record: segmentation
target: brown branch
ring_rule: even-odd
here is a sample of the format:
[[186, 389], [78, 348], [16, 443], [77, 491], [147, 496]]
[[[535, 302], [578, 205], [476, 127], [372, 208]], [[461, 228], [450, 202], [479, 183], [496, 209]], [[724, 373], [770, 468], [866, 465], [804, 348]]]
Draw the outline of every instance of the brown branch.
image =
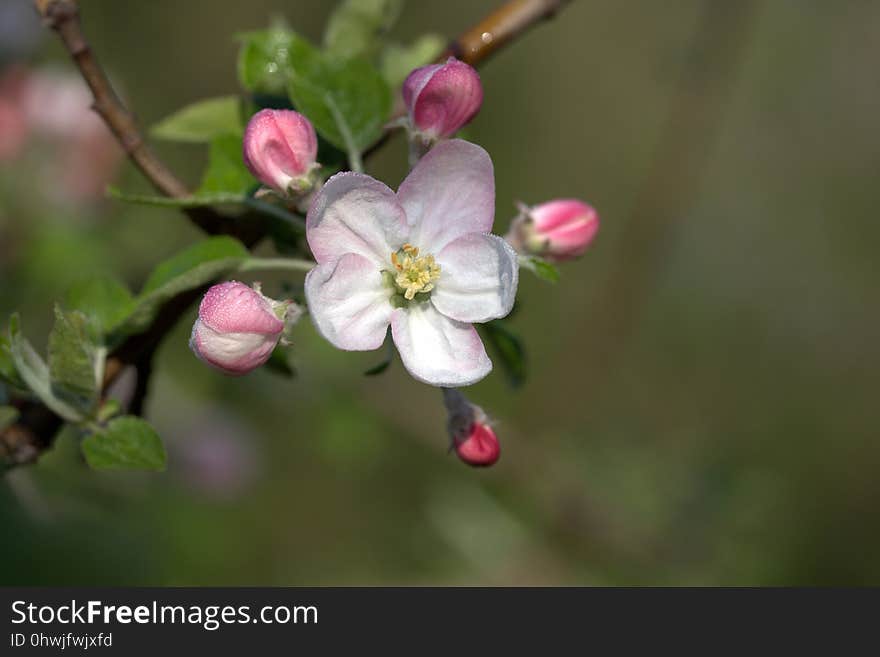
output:
[[[94, 108], [109, 127], [122, 147], [147, 180], [161, 193], [174, 198], [189, 196], [189, 190], [159, 159], [146, 143], [138, 128], [133, 115], [119, 99], [82, 32], [76, 0], [33, 0], [48, 27], [57, 32], [94, 96]], [[453, 41], [444, 57], [454, 54], [475, 67], [500, 48], [510, 43], [527, 29], [553, 14], [570, 0], [511, 0]], [[128, 365], [138, 365], [139, 379], [135, 410], [140, 410], [146, 390], [149, 359], [180, 317], [205, 291], [200, 289], [182, 293], [168, 302], [146, 332], [129, 337], [108, 359], [104, 384], [105, 390]], [[35, 402], [27, 402], [22, 405], [21, 420], [0, 433], [0, 459], [10, 466], [35, 462], [43, 451], [50, 448], [62, 421], [44, 406]], [[231, 234], [251, 246], [265, 236], [265, 224], [251, 214], [239, 218], [227, 217], [209, 208], [186, 209], [189, 218], [209, 234]], [[365, 153], [365, 157], [385, 143], [384, 138]]]
[[482, 63], [494, 53], [518, 37], [524, 32], [542, 21], [551, 18], [571, 0], [513, 0], [502, 5], [477, 24], [454, 40], [442, 57], [444, 59], [451, 55], [473, 66], [477, 66]]
[[[526, 31], [545, 20], [552, 18], [572, 0], [510, 0], [497, 8], [474, 26], [449, 43], [446, 49], [435, 61], [441, 63], [453, 56], [475, 67], [479, 66], [500, 49], [512, 42]], [[386, 129], [382, 136], [362, 155], [366, 159], [385, 146], [393, 134], [393, 129]], [[401, 96], [398, 92], [389, 125], [394, 125], [395, 120], [405, 116], [406, 110]]]

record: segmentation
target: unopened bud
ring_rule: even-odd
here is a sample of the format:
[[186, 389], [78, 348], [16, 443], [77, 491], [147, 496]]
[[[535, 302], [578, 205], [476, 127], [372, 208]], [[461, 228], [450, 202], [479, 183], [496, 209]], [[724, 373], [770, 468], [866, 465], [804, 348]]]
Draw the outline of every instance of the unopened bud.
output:
[[561, 199], [547, 202], [530, 208], [523, 206], [521, 215], [514, 221], [508, 240], [517, 250], [526, 254], [540, 256], [551, 262], [560, 262], [572, 259], [582, 255], [593, 240], [599, 228], [599, 217], [594, 208], [584, 202], [573, 199]]
[[482, 409], [468, 401], [462, 393], [455, 389], [443, 389], [444, 399], [448, 414], [447, 428], [450, 436], [451, 446], [462, 462], [475, 467], [487, 467], [493, 465], [500, 458], [500, 443], [489, 423], [488, 418]]
[[412, 71], [403, 84], [403, 96], [413, 131], [427, 142], [451, 136], [472, 120], [479, 110], [483, 100], [483, 91], [479, 76], [474, 68], [450, 56], [445, 64], [437, 64], [420, 67]]
[[205, 295], [200, 305], [198, 318], [193, 327], [190, 346], [196, 355], [210, 365], [232, 376], [240, 376], [248, 373], [266, 362], [281, 338], [285, 328], [284, 320], [289, 303], [275, 301], [263, 295], [259, 290], [234, 280], [213, 286]]
[[295, 111], [264, 109], [254, 115], [248, 123], [243, 140], [243, 152], [244, 162], [253, 175], [268, 187], [283, 195], [301, 195], [310, 190], [314, 183], [314, 172], [316, 168], [317, 140], [315, 130], [307, 118]]

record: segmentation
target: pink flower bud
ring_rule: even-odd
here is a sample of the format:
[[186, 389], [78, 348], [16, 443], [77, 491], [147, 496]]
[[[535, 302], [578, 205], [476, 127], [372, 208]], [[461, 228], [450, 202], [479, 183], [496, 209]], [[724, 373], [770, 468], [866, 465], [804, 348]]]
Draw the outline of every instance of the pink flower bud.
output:
[[403, 97], [414, 130], [427, 140], [449, 137], [473, 119], [481, 107], [483, 96], [483, 92], [479, 76], [475, 69], [467, 64], [450, 57], [445, 64], [429, 65], [415, 69], [409, 75], [403, 85]]
[[235, 280], [213, 286], [205, 295], [199, 309], [199, 316], [193, 327], [190, 346], [196, 355], [210, 365], [232, 376], [244, 375], [266, 362], [281, 338], [285, 325], [282, 319], [286, 311], [287, 303], [274, 301], [263, 295], [257, 290]]
[[456, 440], [454, 448], [458, 456], [464, 463], [477, 467], [487, 467], [493, 465], [500, 458], [500, 444], [493, 430], [489, 425], [478, 422], [474, 422], [469, 433], [465, 438]]
[[295, 111], [264, 109], [254, 115], [248, 123], [243, 140], [243, 152], [244, 162], [253, 175], [265, 185], [283, 194], [301, 194], [313, 186], [312, 172], [316, 168], [317, 140], [315, 130], [307, 118]]
[[451, 447], [464, 463], [477, 467], [485, 467], [493, 465], [500, 458], [500, 444], [485, 413], [480, 407], [473, 404], [457, 389], [444, 388], [443, 392], [445, 405], [448, 413], [447, 427], [451, 442]]
[[529, 208], [523, 208], [523, 215], [516, 221], [512, 232], [514, 245], [524, 252], [542, 257], [552, 262], [562, 262], [582, 255], [597, 233], [599, 226], [599, 215], [590, 205], [574, 199], [561, 199], [551, 201]]

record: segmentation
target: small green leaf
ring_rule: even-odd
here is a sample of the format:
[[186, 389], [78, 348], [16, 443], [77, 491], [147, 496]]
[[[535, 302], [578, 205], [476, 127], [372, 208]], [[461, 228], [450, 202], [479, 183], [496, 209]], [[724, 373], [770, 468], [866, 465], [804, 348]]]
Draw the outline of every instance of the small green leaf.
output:
[[26, 386], [17, 372], [12, 355], [10, 342], [8, 336], [4, 335], [0, 335], [0, 379], [15, 388], [22, 389], [26, 389]]
[[174, 296], [184, 291], [200, 287], [229, 272], [236, 270], [250, 255], [247, 249], [237, 240], [228, 236], [216, 236], [197, 243], [158, 265], [148, 279], [141, 293], [135, 300], [136, 305], [135, 309], [122, 329], [131, 332], [142, 330], [150, 323], [161, 305]]
[[26, 387], [35, 395], [51, 410], [61, 417], [71, 422], [80, 422], [85, 418], [81, 412], [55, 395], [51, 385], [49, 368], [33, 347], [22, 335], [20, 329], [20, 320], [17, 314], [13, 314], [9, 322], [9, 338], [12, 357], [16, 369]]
[[208, 195], [222, 193], [240, 194], [244, 195], [257, 184], [243, 161], [241, 136], [227, 135], [214, 138], [211, 142], [209, 153], [209, 164], [196, 195]]
[[4, 430], [9, 426], [16, 422], [19, 416], [19, 412], [15, 407], [9, 406], [0, 406], [0, 431]]
[[243, 131], [243, 100], [237, 96], [225, 96], [200, 101], [185, 107], [153, 126], [150, 134], [157, 139], [182, 142], [206, 143], [224, 135], [236, 135], [240, 137]]
[[364, 376], [375, 376], [379, 375], [383, 373], [388, 369], [391, 364], [393, 360], [390, 356], [384, 360], [376, 365], [364, 371]]
[[[326, 56], [312, 47], [300, 49], [293, 61], [293, 75], [289, 88], [290, 95], [296, 107], [311, 120], [318, 132], [334, 146], [347, 151], [353, 147], [359, 151], [363, 151], [378, 138], [390, 115], [392, 102], [392, 94], [385, 80], [376, 68], [366, 60], [358, 59], [347, 60]], [[339, 116], [351, 135], [346, 135], [340, 128]]]
[[223, 272], [236, 267], [251, 254], [238, 240], [228, 236], [216, 236], [204, 240], [193, 245], [157, 266], [145, 284], [140, 297], [164, 290], [169, 287], [175, 288], [173, 294], [196, 287], [208, 282], [215, 276]]
[[244, 88], [255, 93], [271, 95], [285, 95], [291, 74], [291, 53], [295, 51], [302, 39], [282, 23], [277, 23], [268, 29], [244, 33], [238, 37], [242, 43], [239, 53], [237, 65], [239, 81]]
[[434, 34], [426, 34], [408, 46], [392, 43], [388, 44], [381, 55], [380, 68], [386, 81], [393, 90], [400, 89], [406, 78], [413, 69], [426, 65], [434, 61], [443, 51], [447, 42], [444, 37]]
[[94, 276], [75, 283], [66, 293], [64, 305], [66, 309], [79, 311], [92, 318], [103, 334], [108, 335], [128, 317], [134, 309], [135, 305], [133, 297], [127, 287], [114, 278], [107, 276]]
[[560, 275], [558, 268], [554, 265], [539, 257], [535, 256], [519, 256], [519, 264], [533, 273], [539, 278], [551, 283], [555, 283], [559, 281]]
[[332, 55], [347, 58], [363, 56], [370, 57], [378, 50], [381, 39], [397, 21], [404, 4], [402, 0], [342, 0], [329, 18], [323, 41], [325, 49]]
[[91, 415], [96, 405], [103, 378], [104, 362], [106, 351], [100, 344], [94, 328], [84, 314], [78, 311], [63, 312], [57, 305], [55, 311], [56, 320], [49, 337], [48, 357], [51, 386], [54, 394], [80, 410], [87, 416]]
[[140, 418], [132, 416], [123, 416], [112, 420], [105, 427], [82, 440], [81, 448], [88, 465], [95, 470], [134, 470], [161, 471], [166, 468], [167, 458], [165, 450], [160, 438], [152, 426]]
[[501, 363], [510, 385], [517, 388], [525, 381], [527, 372], [525, 350], [521, 340], [517, 335], [508, 329], [499, 319], [479, 326], [480, 331]]

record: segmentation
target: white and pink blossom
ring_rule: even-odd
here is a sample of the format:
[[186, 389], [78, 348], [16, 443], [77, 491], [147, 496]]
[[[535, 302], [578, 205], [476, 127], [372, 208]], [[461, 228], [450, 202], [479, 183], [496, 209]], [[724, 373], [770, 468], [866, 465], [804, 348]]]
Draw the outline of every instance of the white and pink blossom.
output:
[[406, 369], [418, 380], [432, 385], [452, 387], [473, 384], [486, 376], [493, 367], [474, 325], [506, 316], [513, 306], [518, 282], [517, 253], [501, 238], [490, 234], [494, 217], [494, 180], [492, 162], [483, 148], [459, 139], [442, 143], [423, 157], [395, 193], [384, 184], [364, 174], [348, 172], [331, 177], [317, 195], [307, 216], [307, 239], [318, 264], [306, 277], [305, 288], [310, 314], [319, 332], [337, 348], [357, 351], [378, 349], [383, 343], [388, 328]]

